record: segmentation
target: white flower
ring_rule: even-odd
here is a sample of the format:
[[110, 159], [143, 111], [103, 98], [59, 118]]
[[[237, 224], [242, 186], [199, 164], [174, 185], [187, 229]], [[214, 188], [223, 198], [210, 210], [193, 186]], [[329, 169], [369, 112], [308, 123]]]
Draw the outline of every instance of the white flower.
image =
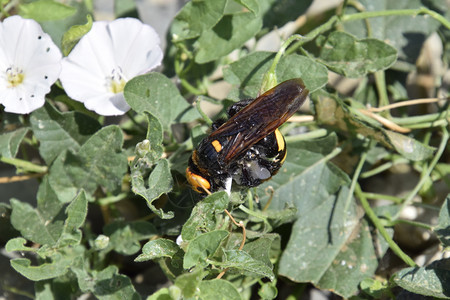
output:
[[62, 71], [60, 77], [61, 82], [67, 94], [73, 99], [84, 103], [87, 109], [92, 110], [101, 115], [122, 115], [130, 109], [123, 96], [123, 89], [127, 81], [138, 75], [143, 74], [160, 65], [163, 55], [162, 51], [159, 46], [160, 40], [153, 28], [140, 22], [139, 20], [131, 18], [124, 18], [110, 22], [100, 21], [94, 23], [91, 29], [79, 42], [67, 57], [63, 59]]
[[60, 51], [51, 39], [49, 35], [45, 34], [40, 26], [35, 20], [25, 19], [19, 16], [13, 16], [5, 19], [0, 25], [0, 103], [5, 106], [5, 111], [15, 113], [26, 114], [42, 106], [45, 102], [45, 96], [50, 90], [51, 85], [56, 81], [61, 70], [61, 62], [62, 56]]

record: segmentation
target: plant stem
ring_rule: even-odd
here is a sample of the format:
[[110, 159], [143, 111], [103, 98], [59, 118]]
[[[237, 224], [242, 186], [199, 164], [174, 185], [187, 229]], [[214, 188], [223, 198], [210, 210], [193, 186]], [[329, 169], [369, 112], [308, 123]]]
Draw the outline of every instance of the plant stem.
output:
[[450, 120], [441, 119], [436, 121], [430, 122], [421, 123], [417, 124], [413, 124], [405, 126], [403, 127], [406, 127], [410, 129], [416, 129], [429, 128], [427, 129], [434, 127], [441, 127], [448, 124]]
[[434, 122], [440, 120], [446, 120], [449, 116], [446, 115], [450, 114], [446, 111], [438, 113], [415, 116], [411, 116], [404, 118], [399, 118], [393, 117], [392, 120], [396, 123], [403, 126], [426, 122]]
[[396, 16], [415, 16], [425, 14], [429, 15], [438, 21], [443, 25], [449, 29], [450, 29], [450, 21], [443, 16], [436, 12], [428, 9], [424, 7], [417, 9], [390, 10], [380, 11], [369, 11], [358, 13], [345, 15], [340, 18], [341, 22], [346, 22], [360, 20], [364, 19], [377, 17]]
[[42, 166], [34, 164], [28, 161], [15, 158], [11, 158], [5, 157], [1, 156], [3, 157], [0, 157], [0, 161], [8, 164], [13, 165], [18, 169], [23, 170], [21, 171], [28, 172], [43, 173], [47, 172], [48, 168], [47, 166]]
[[359, 20], [366, 20], [369, 18], [379, 17], [394, 16], [415, 16], [423, 14], [426, 14], [437, 20], [446, 27], [450, 30], [450, 21], [443, 16], [436, 12], [428, 9], [424, 7], [417, 9], [391, 10], [377, 11], [368, 11], [340, 16], [333, 16], [326, 22], [314, 30], [310, 32], [286, 51], [286, 54], [290, 54], [294, 52], [305, 43], [310, 41], [316, 38], [317, 36], [333, 27], [337, 21], [344, 22], [349, 22]]
[[406, 254], [402, 251], [398, 245], [394, 242], [370, 206], [364, 194], [361, 189], [358, 183], [355, 187], [355, 194], [359, 199], [367, 215], [374, 225], [379, 231], [388, 244], [391, 250], [400, 258], [407, 264], [412, 267], [416, 266], [415, 262]]
[[298, 41], [294, 44], [288, 49], [286, 50], [286, 54], [288, 55], [294, 52], [300, 47], [304, 44], [314, 39], [323, 32], [324, 32], [332, 28], [334, 25], [339, 19], [337, 16], [333, 16], [326, 22], [304, 36]]
[[392, 227], [393, 226], [397, 224], [406, 224], [414, 226], [421, 228], [423, 228], [430, 231], [434, 228], [431, 225], [419, 222], [417, 222], [409, 220], [402, 219], [398, 219], [398, 220], [393, 221], [389, 223]]
[[383, 172], [387, 170], [393, 166], [397, 164], [405, 163], [409, 163], [409, 160], [405, 159], [398, 159], [395, 161], [389, 161], [373, 169], [362, 173], [360, 177], [361, 178], [367, 178], [378, 174]]
[[195, 106], [197, 110], [209, 127], [212, 125], [213, 121], [207, 116], [205, 112], [201, 109], [200, 104], [202, 97], [198, 96], [195, 102]]
[[398, 219], [401, 212], [405, 207], [411, 204], [414, 198], [419, 191], [428, 179], [432, 171], [442, 155], [447, 145], [449, 137], [449, 134], [446, 127], [442, 127], [442, 139], [439, 147], [436, 154], [426, 170], [422, 174], [421, 178], [415, 188], [410, 192], [408, 196], [402, 204], [401, 208], [397, 214], [391, 219], [395, 220]]
[[126, 193], [120, 193], [119, 195], [106, 197], [102, 198], [101, 197], [98, 201], [100, 205], [107, 205], [118, 202], [126, 198], [129, 195]]
[[192, 85], [186, 80], [181, 78], [180, 80], [181, 84], [188, 92], [193, 94], [195, 95], [199, 95], [204, 94], [204, 91], [201, 90], [197, 88]]
[[328, 133], [328, 131], [327, 130], [322, 128], [323, 129], [319, 129], [302, 134], [300, 134], [292, 136], [285, 136], [286, 143], [287, 142], [295, 142], [297, 141], [308, 140], [323, 137], [327, 135]]
[[392, 162], [387, 162], [371, 170], [365, 172], [361, 174], [360, 178], [368, 178], [372, 176], [376, 175], [385, 171], [392, 167], [395, 164]]
[[[387, 93], [385, 77], [385, 74], [383, 70], [379, 70], [381, 71], [377, 71], [374, 73], [375, 79], [376, 88], [378, 93], [379, 101], [378, 106], [384, 106], [389, 105], [389, 101]], [[380, 114], [385, 117], [389, 117], [390, 116], [390, 112], [389, 111], [385, 111]]]
[[0, 12], [0, 18], [3, 18], [3, 16], [9, 17], [9, 11], [15, 7], [15, 6], [19, 4], [19, 0], [14, 0], [12, 1], [11, 1], [6, 5], [5, 6]]
[[365, 197], [368, 199], [385, 199], [396, 203], [399, 204], [402, 202], [402, 198], [390, 195], [380, 194], [375, 193], [363, 192], [364, 197]]
[[136, 125], [140, 130], [143, 130], [144, 135], [147, 131], [147, 128], [140, 123], [136, 121], [135, 117], [131, 112], [131, 110], [126, 113], [132, 123]]

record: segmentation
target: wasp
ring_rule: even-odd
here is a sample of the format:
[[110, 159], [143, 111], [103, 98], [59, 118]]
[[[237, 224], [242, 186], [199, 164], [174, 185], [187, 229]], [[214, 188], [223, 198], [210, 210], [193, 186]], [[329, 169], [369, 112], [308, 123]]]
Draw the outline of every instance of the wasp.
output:
[[300, 78], [288, 80], [283, 82], [254, 99], [244, 99], [230, 106], [227, 111], [228, 121], [219, 120], [213, 123], [211, 133], [201, 141], [190, 157], [186, 173], [187, 180], [195, 191], [200, 193], [213, 192], [221, 189], [230, 190], [232, 181], [241, 186], [254, 187], [269, 179], [278, 172], [284, 161], [287, 153], [285, 140], [278, 128], [292, 116], [304, 102], [309, 92]]

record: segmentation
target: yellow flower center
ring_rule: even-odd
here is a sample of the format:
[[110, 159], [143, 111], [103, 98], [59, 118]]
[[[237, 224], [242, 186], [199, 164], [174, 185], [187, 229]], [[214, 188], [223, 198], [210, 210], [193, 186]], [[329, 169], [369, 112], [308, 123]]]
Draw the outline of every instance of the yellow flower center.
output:
[[111, 81], [110, 90], [112, 92], [115, 94], [122, 92], [126, 83], [126, 81], [122, 79], [118, 80], [120, 81], [114, 80]]
[[108, 76], [107, 81], [107, 83], [109, 91], [115, 94], [123, 92], [125, 85], [127, 81], [124, 78], [122, 71], [120, 67], [116, 67], [118, 68], [113, 69], [110, 76]]
[[7, 81], [9, 85], [7, 86], [10, 88], [15, 87], [21, 84], [23, 81], [25, 77], [23, 71], [17, 68], [9, 67], [6, 71], [6, 75]]

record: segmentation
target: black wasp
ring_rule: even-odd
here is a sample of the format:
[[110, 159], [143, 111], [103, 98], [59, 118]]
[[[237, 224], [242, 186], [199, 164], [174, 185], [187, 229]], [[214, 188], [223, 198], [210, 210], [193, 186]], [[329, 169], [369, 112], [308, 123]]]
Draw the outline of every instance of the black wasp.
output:
[[286, 156], [286, 147], [284, 137], [277, 128], [281, 125], [295, 113], [304, 102], [309, 92], [300, 78], [284, 81], [255, 99], [244, 99], [231, 106], [227, 111], [229, 119], [225, 122], [220, 120], [213, 123], [211, 134], [202, 140], [198, 146], [193, 152], [186, 170], [187, 180], [198, 193], [213, 192], [221, 188], [229, 190], [233, 179], [239, 186], [254, 187], [271, 178], [281, 168]]

